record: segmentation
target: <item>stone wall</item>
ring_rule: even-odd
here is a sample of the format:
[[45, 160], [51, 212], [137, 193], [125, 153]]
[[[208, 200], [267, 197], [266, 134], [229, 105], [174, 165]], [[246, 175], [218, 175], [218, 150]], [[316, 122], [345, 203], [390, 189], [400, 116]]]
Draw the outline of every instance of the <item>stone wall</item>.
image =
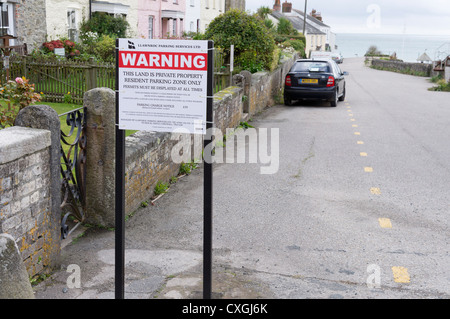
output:
[[25, 43], [27, 44], [28, 53], [34, 49], [40, 47], [45, 42], [47, 33], [45, 5], [45, 0], [35, 0], [31, 1], [27, 0], [19, 0], [16, 5], [16, 33], [20, 44]]
[[28, 272], [30, 276], [39, 273], [47, 266], [51, 264], [55, 249], [59, 251], [59, 238], [55, 238], [52, 228], [56, 225], [52, 225], [50, 159], [51, 135], [49, 131], [15, 126], [10, 128], [0, 130], [0, 233], [6, 233], [14, 238], [20, 251]]
[[276, 104], [274, 99], [278, 96], [281, 96], [282, 90], [284, 83], [285, 76], [289, 71], [295, 61], [297, 56], [284, 58], [281, 65], [278, 68], [271, 72], [259, 72], [252, 74], [250, 87], [248, 93], [244, 92], [249, 100], [249, 108], [248, 112], [250, 116], [259, 112], [260, 112], [267, 107]]
[[405, 62], [391, 61], [379, 59], [372, 59], [371, 63], [372, 67], [379, 69], [414, 75], [430, 77], [432, 70], [432, 64], [420, 63], [413, 63]]
[[125, 210], [127, 214], [132, 212], [144, 202], [153, 196], [155, 187], [158, 182], [168, 183], [171, 177], [178, 175], [180, 164], [175, 163], [171, 158], [171, 153], [173, 146], [178, 142], [171, 138], [171, 133], [159, 133], [142, 131], [126, 138], [125, 187]]

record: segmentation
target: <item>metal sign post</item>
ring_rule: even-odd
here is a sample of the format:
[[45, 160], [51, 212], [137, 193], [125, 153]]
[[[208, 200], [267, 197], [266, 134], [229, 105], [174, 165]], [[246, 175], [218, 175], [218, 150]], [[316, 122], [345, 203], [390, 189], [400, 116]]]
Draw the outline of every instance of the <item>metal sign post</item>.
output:
[[[125, 244], [125, 183], [124, 179], [125, 171], [125, 130], [121, 130], [118, 125], [119, 121], [119, 66], [118, 49], [116, 49], [116, 132], [116, 164], [115, 169], [116, 173], [115, 180], [115, 188], [116, 192], [115, 197], [115, 299], [124, 299], [124, 288]], [[119, 38], [116, 41], [116, 48], [119, 48]]]
[[[212, 41], [133, 39], [116, 39], [116, 157], [115, 240], [115, 299], [124, 299], [125, 265], [125, 129], [165, 132], [171, 132], [180, 128], [186, 129], [192, 134], [208, 134], [204, 139], [205, 148], [212, 141], [211, 129], [213, 125], [213, 56], [214, 45]], [[204, 154], [204, 267], [203, 271], [204, 281], [204, 299], [211, 299], [212, 274], [212, 169], [211, 154]], [[203, 123], [199, 128], [198, 122]]]
[[[211, 160], [205, 161], [204, 159], [204, 242], [203, 253], [204, 257], [203, 264], [203, 299], [211, 299], [212, 287], [212, 235], [213, 221], [212, 223], [213, 211], [212, 207], [213, 199], [212, 187], [213, 185], [213, 166]], [[208, 41], [208, 70], [207, 99], [207, 120], [206, 127], [209, 139], [205, 138], [204, 141], [204, 149], [207, 149], [207, 145], [212, 142], [212, 137], [211, 130], [213, 126], [213, 68], [214, 64], [213, 57], [214, 56], [213, 51], [214, 47], [212, 41]], [[203, 154], [209, 158], [210, 160], [213, 154]]]

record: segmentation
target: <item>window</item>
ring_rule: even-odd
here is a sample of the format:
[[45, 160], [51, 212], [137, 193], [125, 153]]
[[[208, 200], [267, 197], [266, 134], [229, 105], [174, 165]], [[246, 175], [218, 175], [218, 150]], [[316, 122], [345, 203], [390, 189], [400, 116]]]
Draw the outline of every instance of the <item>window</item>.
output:
[[70, 9], [67, 11], [67, 15], [68, 27], [70, 29], [76, 29], [76, 13], [74, 9]]
[[173, 30], [172, 34], [173, 36], [177, 36], [177, 20], [175, 19], [173, 19]]
[[291, 72], [325, 72], [329, 73], [331, 70], [329, 64], [325, 62], [299, 62], [294, 64], [293, 69], [292, 67]]
[[68, 9], [67, 14], [68, 35], [68, 37], [70, 40], [75, 42], [78, 41], [78, 32], [76, 24], [76, 11], [73, 9]]
[[149, 39], [153, 39], [154, 22], [154, 18], [153, 16], [149, 16], [149, 27], [148, 31], [149, 29], [148, 37]]
[[[0, 30], [1, 35], [7, 34], [12, 35], [14, 35], [14, 25], [13, 20], [14, 22], [13, 14], [14, 10], [13, 9], [13, 4], [7, 3], [3, 3], [2, 1], [1, 5], [0, 24], [1, 27]], [[11, 46], [11, 41], [10, 44]]]
[[195, 32], [194, 26], [194, 22], [192, 20], [190, 23], [190, 30], [191, 32]]

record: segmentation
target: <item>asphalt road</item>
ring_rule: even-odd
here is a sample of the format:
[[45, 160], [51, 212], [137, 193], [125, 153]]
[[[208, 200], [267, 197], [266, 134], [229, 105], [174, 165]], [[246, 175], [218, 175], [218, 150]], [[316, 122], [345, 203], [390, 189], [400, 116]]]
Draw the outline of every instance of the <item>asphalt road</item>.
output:
[[[262, 163], [218, 164], [214, 167], [213, 298], [346, 298], [450, 298], [449, 224], [450, 182], [450, 115], [449, 94], [427, 91], [433, 85], [423, 78], [370, 69], [364, 66], [362, 59], [346, 59], [340, 68], [348, 72], [346, 101], [333, 108], [328, 103], [310, 102], [287, 107], [280, 104], [254, 117], [250, 123], [260, 131], [279, 132], [279, 144], [270, 144], [273, 152], [279, 151], [279, 168], [274, 174], [261, 174]], [[126, 224], [127, 249], [126, 298], [201, 298], [202, 242], [203, 215], [202, 210], [203, 177], [201, 168], [181, 179], [152, 206], [139, 210]], [[89, 230], [86, 235], [63, 250], [64, 265], [79, 263], [83, 276], [82, 289], [63, 289], [68, 274], [63, 270], [53, 278], [53, 284], [43, 283], [37, 293], [37, 298], [112, 298], [114, 288], [114, 233], [100, 230]]]

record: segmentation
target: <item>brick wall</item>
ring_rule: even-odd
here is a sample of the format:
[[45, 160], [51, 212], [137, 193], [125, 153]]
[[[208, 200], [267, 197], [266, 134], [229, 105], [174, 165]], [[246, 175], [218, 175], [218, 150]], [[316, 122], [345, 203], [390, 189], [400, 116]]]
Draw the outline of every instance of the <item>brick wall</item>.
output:
[[0, 233], [6, 233], [12, 236], [16, 241], [29, 274], [31, 276], [42, 271], [44, 267], [51, 263], [50, 259], [54, 249], [60, 245], [53, 245], [60, 238], [55, 238], [51, 230], [55, 225], [51, 225], [50, 158], [50, 131], [19, 127], [11, 127], [0, 131]]

